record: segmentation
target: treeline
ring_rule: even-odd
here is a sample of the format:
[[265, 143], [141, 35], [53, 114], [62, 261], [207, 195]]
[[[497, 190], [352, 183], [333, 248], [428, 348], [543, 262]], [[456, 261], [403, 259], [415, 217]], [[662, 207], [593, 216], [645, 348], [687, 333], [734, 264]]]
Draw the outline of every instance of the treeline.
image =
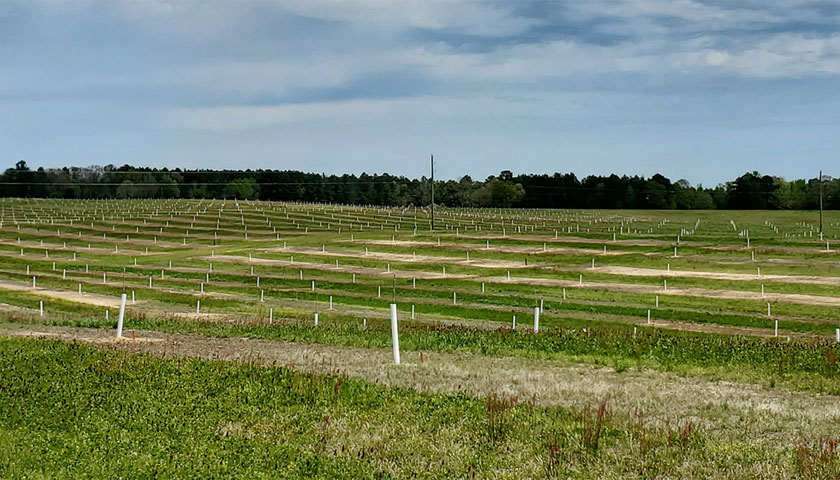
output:
[[[430, 180], [426, 178], [414, 179], [386, 174], [330, 175], [278, 170], [246, 170], [238, 171], [162, 169], [116, 166], [32, 170], [22, 161], [0, 175], [0, 195], [14, 197], [69, 198], [227, 198], [401, 206], [431, 204]], [[579, 179], [572, 173], [547, 175], [527, 174], [514, 175], [509, 170], [481, 181], [464, 176], [460, 180], [435, 181], [435, 204], [457, 207], [595, 208], [606, 209], [813, 209], [819, 208], [820, 188], [822, 187], [825, 209], [840, 209], [840, 179], [823, 178], [821, 186], [818, 178], [788, 181], [783, 178], [749, 172], [732, 181], [710, 188], [690, 185], [686, 180], [672, 181], [658, 173], [647, 179], [641, 176], [589, 176]]]

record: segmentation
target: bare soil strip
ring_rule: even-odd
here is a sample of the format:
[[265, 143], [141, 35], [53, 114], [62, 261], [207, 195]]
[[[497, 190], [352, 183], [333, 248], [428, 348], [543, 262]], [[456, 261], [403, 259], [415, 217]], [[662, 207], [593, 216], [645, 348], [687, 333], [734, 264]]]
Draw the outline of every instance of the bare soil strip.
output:
[[364, 275], [383, 275], [394, 276], [400, 278], [436, 279], [449, 278], [470, 278], [472, 275], [456, 274], [447, 274], [418, 270], [392, 270], [389, 272], [382, 269], [354, 266], [342, 266], [336, 267], [330, 264], [299, 261], [289, 262], [291, 261], [253, 258], [250, 261], [244, 257], [225, 255], [218, 255], [211, 257], [196, 257], [204, 260], [228, 263], [247, 264], [292, 267], [298, 267], [307, 269], [356, 273]]
[[667, 291], [658, 286], [603, 282], [590, 282], [584, 281], [582, 285], [575, 281], [550, 279], [546, 278], [534, 278], [514, 277], [509, 281], [504, 277], [488, 277], [476, 279], [490, 282], [577, 288], [592, 288], [615, 291], [639, 293], [647, 293], [653, 295], [685, 296], [707, 298], [719, 298], [743, 300], [759, 300], [769, 302], [779, 302], [810, 305], [833, 306], [840, 306], [840, 297], [833, 297], [799, 294], [790, 294], [768, 293], [763, 296], [758, 292], [753, 292], [733, 290], [718, 290], [698, 288], [675, 288], [669, 285]]
[[558, 236], [558, 239], [551, 236], [546, 236], [515, 234], [512, 233], [506, 236], [498, 235], [467, 235], [461, 234], [460, 238], [472, 239], [481, 241], [490, 240], [525, 241], [555, 243], [578, 243], [604, 245], [627, 246], [640, 246], [644, 247], [657, 246], [671, 246], [675, 242], [668, 240], [638, 240], [617, 238], [617, 240], [588, 238], [576, 236]]
[[840, 286], [840, 277], [818, 276], [780, 275], [770, 275], [766, 274], [759, 276], [755, 274], [733, 273], [699, 271], [683, 270], [674, 270], [666, 271], [654, 269], [617, 266], [596, 266], [594, 272], [629, 276], [656, 277], [666, 276], [671, 277], [695, 278], [740, 281], [754, 281], [758, 280], [772, 282], [831, 285]]
[[[418, 247], [433, 248], [433, 247], [456, 248], [473, 252], [492, 252], [511, 253], [532, 254], [536, 255], [545, 254], [590, 255], [604, 255], [602, 249], [547, 246], [546, 250], [538, 246], [492, 245], [488, 248], [486, 244], [469, 244], [445, 242], [440, 243], [424, 241], [412, 241], [396, 240], [392, 241], [384, 240], [365, 240], [354, 242], [366, 245], [398, 246], [407, 247], [413, 246]], [[619, 251], [608, 251], [606, 255], [622, 255], [635, 253], [637, 252]], [[441, 258], [439, 257], [429, 257], [432, 258]]]
[[34, 289], [29, 285], [4, 280], [0, 280], [0, 289], [12, 291], [23, 291], [33, 293], [44, 296], [79, 303], [112, 308], [120, 306], [120, 299], [115, 297], [86, 293], [80, 296], [78, 292], [38, 287]]
[[319, 256], [354, 258], [363, 258], [373, 260], [412, 263], [457, 264], [475, 267], [492, 268], [524, 268], [528, 266], [523, 262], [516, 262], [492, 259], [482, 259], [466, 260], [466, 257], [454, 257], [419, 255], [402, 254], [382, 252], [369, 252], [366, 256], [363, 252], [331, 251], [325, 252], [320, 249], [307, 248], [301, 247], [289, 247], [277, 249], [264, 249], [268, 251], [275, 251], [304, 254], [308, 255]]
[[[166, 358], [187, 357], [285, 366], [300, 371], [343, 374], [389, 386], [404, 387], [427, 392], [462, 393], [481, 398], [495, 393], [545, 405], [556, 405], [576, 410], [606, 398], [616, 414], [633, 418], [636, 411], [643, 411], [648, 421], [661, 426], [689, 420], [712, 438], [762, 444], [765, 448], [788, 449], [800, 439], [835, 434], [840, 426], [840, 397], [815, 393], [791, 391], [782, 388], [768, 389], [752, 384], [683, 377], [665, 372], [630, 369], [623, 371], [561, 361], [475, 355], [466, 353], [433, 353], [425, 355], [425, 363], [419, 364], [419, 352], [402, 351], [403, 365], [393, 366], [390, 349], [345, 347], [243, 338], [219, 338], [196, 335], [144, 331], [137, 332], [137, 340], [115, 339], [111, 330], [5, 324], [0, 326], [1, 336], [57, 339], [82, 342], [106, 349], [148, 353]], [[744, 418], [762, 419], [756, 423], [745, 423]]]

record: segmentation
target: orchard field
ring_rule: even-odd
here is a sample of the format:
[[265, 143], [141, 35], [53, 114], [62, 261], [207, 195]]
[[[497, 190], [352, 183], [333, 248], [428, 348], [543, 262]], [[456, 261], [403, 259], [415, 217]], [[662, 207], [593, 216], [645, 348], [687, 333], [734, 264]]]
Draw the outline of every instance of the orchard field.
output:
[[[429, 210], [222, 200], [137, 200], [79, 201], [0, 198], [0, 478], [336, 478], [840, 478], [840, 330], [840, 213], [825, 212], [821, 234], [818, 212], [437, 209], [432, 231]], [[389, 307], [398, 306], [401, 365], [393, 364]], [[115, 336], [121, 294], [127, 294], [123, 338]]]

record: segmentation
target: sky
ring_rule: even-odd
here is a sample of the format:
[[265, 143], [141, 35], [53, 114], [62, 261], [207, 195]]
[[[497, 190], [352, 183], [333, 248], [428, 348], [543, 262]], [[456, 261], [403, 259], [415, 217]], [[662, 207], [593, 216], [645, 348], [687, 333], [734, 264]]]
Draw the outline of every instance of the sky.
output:
[[437, 178], [482, 178], [506, 169], [518, 173], [663, 175], [711, 187], [753, 170], [790, 179], [815, 177], [819, 169], [840, 177], [840, 2], [817, 0], [554, 0], [461, 1], [431, 0], [166, 1], [162, 0], [0, 0], [0, 169], [24, 159], [31, 167], [106, 165], [231, 169], [294, 169], [322, 173], [388, 173], [417, 177], [429, 174], [429, 154], [435, 154]]

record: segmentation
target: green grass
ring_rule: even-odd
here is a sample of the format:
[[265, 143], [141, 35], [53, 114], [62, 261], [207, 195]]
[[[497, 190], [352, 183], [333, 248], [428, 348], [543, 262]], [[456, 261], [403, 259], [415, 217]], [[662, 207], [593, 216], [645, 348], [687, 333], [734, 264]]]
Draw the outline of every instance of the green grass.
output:
[[[592, 408], [577, 412], [531, 406], [526, 399], [475, 399], [460, 395], [424, 394], [331, 375], [302, 374], [285, 369], [197, 360], [164, 360], [150, 356], [103, 351], [64, 342], [0, 338], [0, 475], [4, 478], [391, 478], [557, 477], [601, 478], [605, 476], [646, 477], [687, 473], [705, 477], [754, 472], [753, 462], [766, 462], [772, 454], [735, 442], [714, 441], [682, 421], [669, 430], [623, 421], [607, 408], [598, 414], [599, 399], [593, 399]], [[787, 454], [771, 469], [778, 475], [794, 472], [793, 455]]]

